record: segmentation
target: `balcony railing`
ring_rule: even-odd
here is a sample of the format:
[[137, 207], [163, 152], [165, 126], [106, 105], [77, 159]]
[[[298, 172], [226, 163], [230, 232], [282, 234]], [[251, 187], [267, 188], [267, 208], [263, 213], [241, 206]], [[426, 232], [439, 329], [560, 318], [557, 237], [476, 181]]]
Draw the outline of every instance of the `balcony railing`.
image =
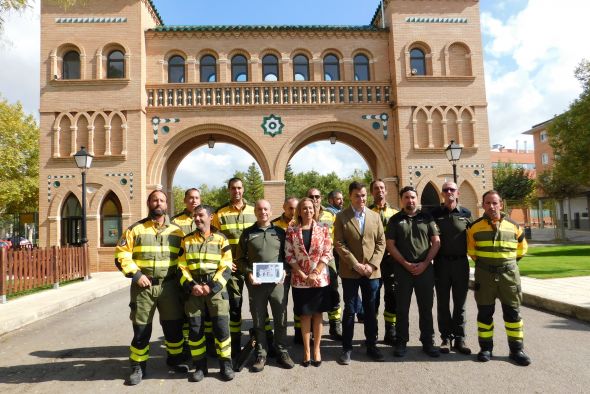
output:
[[298, 105], [302, 106], [360, 104], [390, 104], [390, 86], [384, 82], [262, 82], [260, 83], [213, 83], [191, 84], [162, 84], [146, 86], [148, 102], [147, 107], [214, 107], [233, 106]]

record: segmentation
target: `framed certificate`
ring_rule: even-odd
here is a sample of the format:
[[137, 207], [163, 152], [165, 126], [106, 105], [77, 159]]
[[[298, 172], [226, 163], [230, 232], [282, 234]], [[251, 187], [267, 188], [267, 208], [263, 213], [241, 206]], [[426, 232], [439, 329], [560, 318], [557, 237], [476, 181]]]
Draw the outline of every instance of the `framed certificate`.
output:
[[283, 272], [283, 263], [277, 262], [254, 262], [253, 265], [253, 277], [255, 281], [262, 283], [277, 283], [282, 280]]

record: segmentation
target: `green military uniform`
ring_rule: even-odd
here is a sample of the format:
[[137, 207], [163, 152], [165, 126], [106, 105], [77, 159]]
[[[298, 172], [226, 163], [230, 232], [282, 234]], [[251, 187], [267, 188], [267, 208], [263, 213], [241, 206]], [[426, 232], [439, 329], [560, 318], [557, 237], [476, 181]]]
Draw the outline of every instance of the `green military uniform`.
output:
[[196, 230], [196, 227], [194, 223], [193, 214], [185, 209], [181, 212], [171, 218], [171, 222], [175, 224], [180, 227], [185, 235], [187, 235]]
[[[341, 337], [341, 330], [342, 310], [340, 306], [340, 294], [338, 290], [338, 273], [337, 260], [333, 258], [328, 264], [330, 280], [331, 301], [332, 300], [330, 311], [328, 313], [330, 324], [330, 335], [337, 337]], [[334, 224], [336, 217], [333, 213], [321, 207], [319, 216], [318, 223], [329, 228], [332, 241], [334, 241]], [[338, 254], [334, 253], [335, 257]]]
[[[397, 317], [396, 328], [396, 342], [406, 344], [409, 339], [409, 310], [413, 291], [415, 291], [419, 310], [420, 330], [420, 341], [426, 346], [431, 346], [434, 336], [432, 312], [434, 291], [434, 272], [431, 264], [419, 276], [414, 276], [397, 262], [394, 266]], [[413, 216], [408, 216], [404, 211], [400, 211], [389, 220], [386, 230], [386, 238], [395, 241], [395, 246], [408, 263], [418, 263], [425, 260], [431, 247], [431, 237], [439, 234], [433, 218], [429, 214], [419, 211]]]
[[[231, 247], [232, 256], [237, 256], [237, 246], [241, 233], [256, 222], [253, 206], [244, 201], [243, 207], [239, 210], [229, 203], [219, 208], [213, 216], [212, 225], [221, 231], [226, 237]], [[241, 322], [242, 297], [244, 282], [242, 269], [238, 264], [237, 271], [232, 273], [227, 285], [230, 305], [230, 331], [232, 338], [232, 357], [237, 357], [241, 349]]]
[[478, 314], [477, 318], [479, 343], [482, 351], [493, 351], [493, 315], [495, 308], [495, 301], [498, 297], [501, 302], [510, 351], [514, 353], [523, 350], [523, 322], [519, 310], [522, 299], [522, 295], [519, 272], [517, 262], [527, 251], [527, 244], [522, 228], [503, 214], [498, 222], [494, 222], [486, 215], [474, 222], [467, 232], [467, 252], [475, 262], [475, 298], [478, 308]]
[[[381, 296], [380, 295], [380, 290], [382, 286], [384, 289], [384, 313], [385, 329], [384, 342], [390, 345], [394, 345], [395, 339], [396, 310], [395, 307], [396, 300], [395, 295], [395, 287], [394, 270], [395, 262], [386, 250], [380, 265], [381, 273], [380, 286], [376, 298], [376, 304], [375, 309], [378, 314]], [[379, 207], [374, 204], [368, 208], [379, 214], [384, 228], [386, 228], [389, 219], [399, 211], [385, 203], [383, 208]]]
[[[164, 334], [168, 365], [175, 366], [183, 361], [182, 349], [184, 341], [182, 333], [183, 314], [180, 288], [176, 280], [177, 265], [183, 233], [179, 227], [170, 223], [166, 216], [165, 223], [161, 226], [150, 218], [146, 218], [132, 225], [125, 231], [116, 248], [115, 259], [117, 268], [127, 277], [132, 278], [131, 287], [130, 317], [132, 321], [134, 334], [130, 349], [130, 359], [132, 366], [140, 365], [145, 374], [145, 366], [149, 356], [149, 345], [152, 329], [152, 320], [157, 307]], [[150, 287], [141, 287], [136, 283], [144, 274], [152, 282]]]
[[[274, 345], [279, 354], [286, 353], [286, 313], [287, 297], [284, 284], [266, 283], [258, 285], [252, 285], [249, 281], [245, 281], [248, 287], [250, 302], [250, 309], [252, 316], [256, 339], [256, 347], [258, 356], [266, 358], [268, 347], [272, 345], [267, 343], [267, 336], [265, 332], [266, 321], [268, 317], [267, 306], [270, 303], [274, 324]], [[253, 270], [253, 262], [279, 262], [284, 264], [281, 270], [285, 271], [284, 256], [285, 231], [276, 225], [262, 228], [256, 223], [241, 234], [237, 249], [237, 260], [242, 268], [246, 278]]]
[[[197, 368], [205, 369], [201, 360], [205, 360], [206, 352], [203, 318], [207, 312], [212, 322], [217, 357], [222, 362], [231, 358], [231, 342], [229, 326], [229, 299], [226, 284], [231, 275], [232, 254], [230, 245], [224, 235], [214, 230], [207, 236], [197, 230], [183, 238], [182, 247], [184, 252], [179, 259], [180, 277], [180, 283], [182, 287], [189, 296], [185, 304], [185, 312], [189, 319], [189, 345], [192, 357]], [[196, 296], [191, 294], [193, 287], [198, 284], [207, 284], [211, 291], [207, 296]]]
[[[441, 246], [437, 255], [434, 260], [435, 284], [437, 299], [437, 320], [441, 339], [460, 341], [465, 339], [465, 305], [468, 291], [469, 273], [469, 267], [467, 255], [466, 231], [471, 222], [471, 211], [458, 205], [451, 211], [445, 206], [436, 207], [431, 213], [435, 220], [440, 231]], [[453, 311], [452, 316], [449, 308], [451, 290], [453, 299]]]

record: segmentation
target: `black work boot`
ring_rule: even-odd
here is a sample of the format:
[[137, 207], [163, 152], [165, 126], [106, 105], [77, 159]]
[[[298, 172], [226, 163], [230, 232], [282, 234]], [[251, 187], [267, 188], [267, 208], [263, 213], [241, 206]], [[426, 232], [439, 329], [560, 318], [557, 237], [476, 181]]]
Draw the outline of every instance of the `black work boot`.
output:
[[486, 362], [490, 361], [493, 356], [492, 351], [493, 350], [487, 350], [481, 349], [477, 356], [477, 360], [481, 362]]
[[221, 376], [223, 380], [227, 381], [231, 381], [235, 376], [231, 361], [229, 360], [219, 360], [220, 370]]
[[395, 345], [396, 337], [396, 332], [395, 325], [388, 323], [386, 323], [385, 328], [385, 333], [383, 341], [383, 343], [390, 346], [394, 346]]
[[136, 385], [140, 383], [145, 375], [146, 366], [146, 362], [140, 362], [139, 364], [135, 364], [131, 366], [131, 373], [129, 376], [128, 380], [126, 382], [127, 385]]
[[465, 345], [465, 342], [463, 338], [455, 338], [453, 348], [453, 350], [466, 355], [470, 355], [471, 353], [471, 349]]
[[177, 373], [188, 373], [190, 369], [189, 366], [189, 362], [184, 353], [172, 356], [168, 356], [166, 362], [170, 369]]
[[330, 320], [330, 325], [329, 334], [333, 340], [336, 340], [341, 341], [342, 339], [342, 327], [341, 320]]
[[509, 358], [515, 362], [519, 365], [523, 366], [527, 366], [530, 365], [531, 361], [530, 357], [524, 353], [525, 352], [521, 349], [517, 349], [519, 350], [510, 350]]
[[208, 359], [204, 358], [199, 360], [194, 361], [195, 371], [189, 373], [188, 376], [188, 381], [191, 382], [200, 382], [207, 374], [208, 373], [207, 368], [207, 360]]

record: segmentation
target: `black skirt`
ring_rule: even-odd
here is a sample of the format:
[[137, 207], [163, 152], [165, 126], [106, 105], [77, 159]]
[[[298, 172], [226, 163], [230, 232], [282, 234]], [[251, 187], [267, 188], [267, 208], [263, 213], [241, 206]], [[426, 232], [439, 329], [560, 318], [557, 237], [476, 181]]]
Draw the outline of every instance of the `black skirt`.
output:
[[311, 315], [317, 313], [328, 312], [331, 308], [331, 295], [329, 286], [323, 286], [325, 287], [303, 288], [292, 288], [292, 293], [294, 305], [294, 313], [300, 316], [303, 315]]

